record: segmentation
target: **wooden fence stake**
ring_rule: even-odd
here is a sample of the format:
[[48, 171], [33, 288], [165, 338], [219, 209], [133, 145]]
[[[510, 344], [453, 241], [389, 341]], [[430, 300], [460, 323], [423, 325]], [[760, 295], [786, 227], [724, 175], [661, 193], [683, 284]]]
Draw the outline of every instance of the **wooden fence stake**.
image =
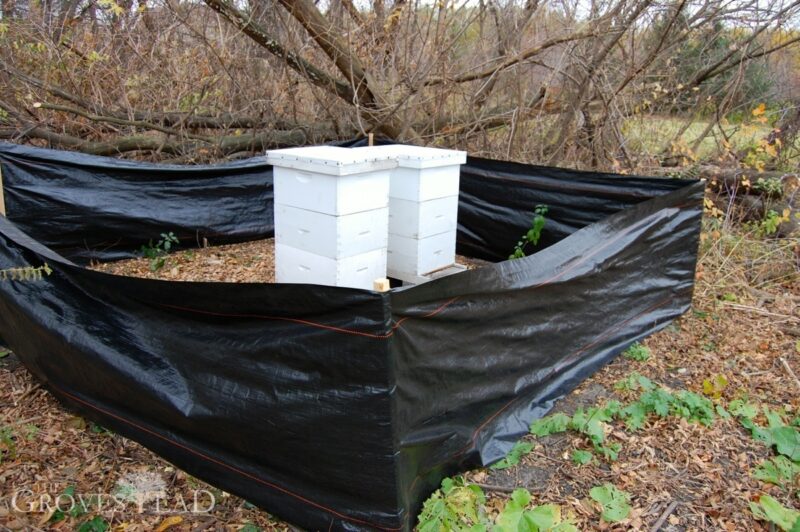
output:
[[373, 290], [380, 292], [385, 292], [390, 290], [390, 282], [388, 278], [380, 278], [374, 280], [373, 285]]
[[4, 196], [4, 192], [2, 176], [2, 165], [0, 165], [0, 213], [2, 216], [6, 216], [6, 212]]

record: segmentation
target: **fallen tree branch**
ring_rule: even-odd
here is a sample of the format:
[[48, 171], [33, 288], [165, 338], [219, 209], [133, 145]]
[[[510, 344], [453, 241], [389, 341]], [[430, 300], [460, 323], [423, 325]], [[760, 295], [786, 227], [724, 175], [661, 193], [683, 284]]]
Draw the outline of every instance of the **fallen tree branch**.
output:
[[546, 89], [542, 86], [537, 94], [522, 107], [516, 107], [500, 106], [486, 111], [475, 117], [463, 116], [446, 120], [436, 120], [423, 124], [416, 125], [417, 129], [425, 134], [456, 135], [469, 131], [470, 134], [480, 131], [484, 131], [507, 125], [513, 120], [522, 121], [532, 118], [534, 114], [539, 112], [546, 96]]
[[28, 123], [21, 127], [0, 127], [0, 138], [12, 140], [23, 139], [35, 139], [44, 140], [57, 147], [71, 149], [93, 155], [112, 156], [135, 151], [155, 152], [172, 155], [179, 155], [198, 150], [202, 148], [213, 150], [224, 156], [233, 153], [245, 151], [254, 152], [273, 147], [296, 146], [331, 140], [336, 136], [326, 136], [324, 132], [311, 129], [299, 129], [288, 131], [271, 131], [240, 135], [234, 135], [211, 138], [206, 141], [194, 140], [179, 141], [148, 135], [134, 135], [118, 138], [111, 141], [90, 141], [51, 130], [44, 126]]
[[78, 106], [81, 109], [55, 104], [42, 102], [41, 108], [46, 109], [60, 111], [85, 117], [89, 114], [133, 122], [140, 122], [147, 123], [140, 126], [155, 130], [159, 125], [166, 128], [181, 126], [186, 129], [253, 129], [267, 127], [271, 125], [280, 129], [290, 129], [297, 124], [273, 123], [261, 118], [242, 116], [231, 113], [222, 113], [218, 115], [201, 115], [184, 112], [168, 112], [134, 111], [130, 113], [123, 111], [114, 111], [96, 106], [85, 100], [56, 85], [42, 80], [9, 65], [0, 58], [0, 69], [5, 71], [12, 76], [35, 87], [45, 91], [53, 96]]
[[178, 130], [151, 122], [136, 120], [131, 120], [120, 118], [116, 116], [106, 116], [95, 114], [79, 109], [61, 105], [43, 102], [34, 104], [35, 108], [57, 111], [71, 114], [82, 117], [93, 122], [109, 123], [114, 125], [131, 127], [158, 131], [170, 135], [180, 136], [184, 135], [188, 138], [192, 138], [203, 141], [209, 141], [208, 137], [203, 137], [186, 134]]
[[724, 192], [735, 191], [739, 194], [756, 195], [773, 198], [780, 198], [783, 194], [782, 190], [772, 190], [765, 187], [754, 187], [760, 180], [782, 180], [793, 177], [797, 178], [798, 174], [789, 172], [769, 171], [760, 171], [752, 169], [730, 168], [723, 168], [711, 165], [701, 165], [699, 169], [698, 176], [709, 180], [709, 188], [715, 191]]

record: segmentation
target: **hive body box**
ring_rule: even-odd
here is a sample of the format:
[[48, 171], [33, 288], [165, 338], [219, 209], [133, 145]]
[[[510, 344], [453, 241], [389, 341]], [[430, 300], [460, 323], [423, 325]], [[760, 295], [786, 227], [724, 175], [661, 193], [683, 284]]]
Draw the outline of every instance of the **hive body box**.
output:
[[462, 151], [399, 145], [390, 145], [374, 148], [375, 152], [389, 154], [398, 161], [398, 166], [392, 172], [389, 196], [389, 231], [387, 269], [389, 276], [413, 285], [430, 280], [432, 273], [454, 267], [456, 238], [460, 165], [466, 162], [466, 153]]
[[337, 147], [322, 146], [269, 151], [266, 158], [274, 167], [275, 209], [275, 280], [280, 283], [303, 283], [371, 289], [374, 279], [386, 276], [388, 233], [388, 197], [391, 171], [397, 164], [389, 155], [364, 148], [349, 149]]

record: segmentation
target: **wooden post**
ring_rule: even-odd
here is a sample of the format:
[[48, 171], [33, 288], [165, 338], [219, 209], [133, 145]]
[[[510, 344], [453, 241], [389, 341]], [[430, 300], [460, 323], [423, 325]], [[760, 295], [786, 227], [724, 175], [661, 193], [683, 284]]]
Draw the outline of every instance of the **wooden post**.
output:
[[385, 292], [390, 290], [390, 282], [388, 278], [380, 278], [374, 280], [373, 285], [373, 290], [380, 292]]
[[368, 146], [372, 147], [374, 144], [374, 133], [370, 132], [369, 134], [368, 132]]

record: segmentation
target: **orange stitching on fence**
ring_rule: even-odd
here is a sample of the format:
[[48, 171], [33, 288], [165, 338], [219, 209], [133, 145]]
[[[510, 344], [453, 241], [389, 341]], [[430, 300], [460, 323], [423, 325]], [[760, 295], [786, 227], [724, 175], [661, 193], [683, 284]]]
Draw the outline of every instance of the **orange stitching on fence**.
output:
[[[159, 304], [159, 306], [189, 312], [213, 316], [237, 318], [263, 319], [268, 320], [284, 321], [306, 325], [335, 332], [360, 336], [378, 339], [387, 339], [394, 335], [395, 331], [407, 320], [416, 317], [410, 316], [404, 317], [396, 322], [388, 333], [384, 334], [377, 334], [323, 324], [303, 319], [255, 314], [225, 313], [208, 311], [175, 305], [165, 304]], [[435, 316], [459, 299], [459, 297], [454, 297], [427, 314], [418, 317], [418, 319], [423, 319]]]

